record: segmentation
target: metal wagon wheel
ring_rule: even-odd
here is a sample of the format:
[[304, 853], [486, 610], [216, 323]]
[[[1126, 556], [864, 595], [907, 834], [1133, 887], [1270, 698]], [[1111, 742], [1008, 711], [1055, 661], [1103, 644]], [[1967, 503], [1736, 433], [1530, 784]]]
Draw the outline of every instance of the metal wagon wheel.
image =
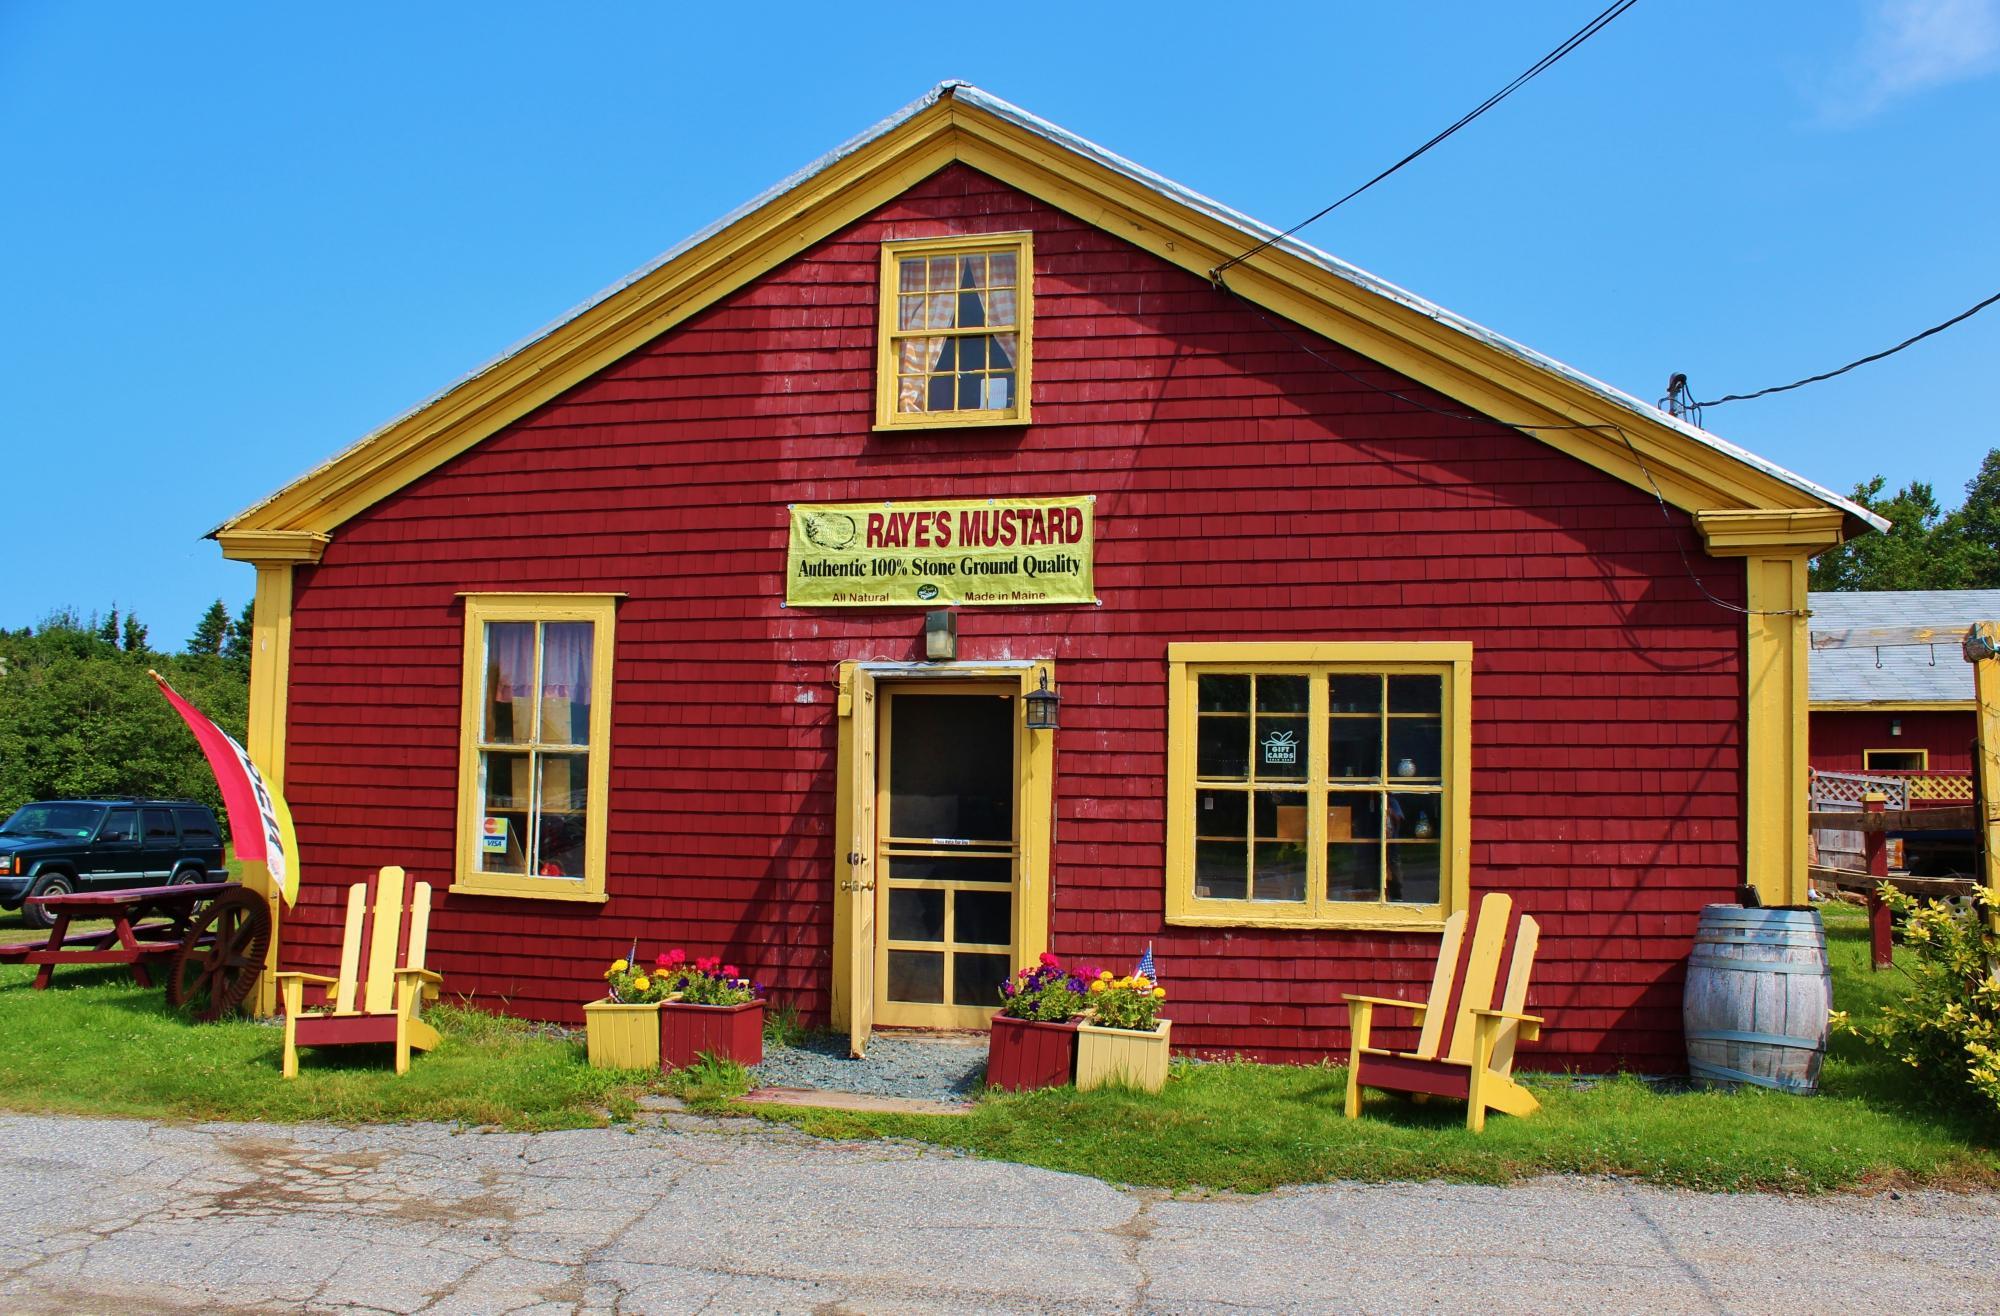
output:
[[166, 989], [169, 1004], [191, 1011], [199, 1021], [213, 1021], [238, 1007], [248, 997], [262, 971], [272, 932], [271, 916], [265, 901], [254, 893], [238, 889], [218, 896], [192, 920], [170, 965]]

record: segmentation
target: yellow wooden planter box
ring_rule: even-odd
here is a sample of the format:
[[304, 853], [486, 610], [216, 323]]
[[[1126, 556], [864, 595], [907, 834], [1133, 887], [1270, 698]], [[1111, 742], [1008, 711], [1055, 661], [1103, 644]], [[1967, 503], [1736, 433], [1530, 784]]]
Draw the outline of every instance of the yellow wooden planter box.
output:
[[1168, 1073], [1170, 1021], [1161, 1018], [1152, 1033], [1110, 1028], [1086, 1022], [1078, 1026], [1076, 1085], [1079, 1090], [1088, 1090], [1111, 1083], [1120, 1083], [1154, 1093], [1162, 1089]]
[[592, 1067], [657, 1070], [660, 1065], [660, 1003], [624, 1004], [606, 998], [584, 1005], [588, 1062]]

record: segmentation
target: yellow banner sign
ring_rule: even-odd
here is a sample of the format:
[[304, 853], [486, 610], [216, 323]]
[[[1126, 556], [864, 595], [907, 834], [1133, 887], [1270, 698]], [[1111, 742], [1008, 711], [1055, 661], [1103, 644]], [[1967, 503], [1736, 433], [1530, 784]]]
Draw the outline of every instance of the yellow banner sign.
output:
[[974, 499], [842, 504], [795, 504], [791, 506], [786, 601], [789, 606], [837, 607], [898, 606], [1007, 606], [1096, 603], [1093, 578], [1093, 495], [1071, 497]]

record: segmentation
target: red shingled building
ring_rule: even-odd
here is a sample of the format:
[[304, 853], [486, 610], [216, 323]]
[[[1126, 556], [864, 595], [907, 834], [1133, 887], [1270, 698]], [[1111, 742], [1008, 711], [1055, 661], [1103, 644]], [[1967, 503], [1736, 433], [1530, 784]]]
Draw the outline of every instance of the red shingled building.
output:
[[[812, 1017], [846, 1027], [979, 1026], [1007, 969], [1044, 949], [1124, 967], [1153, 945], [1182, 1047], [1309, 1060], [1345, 1045], [1341, 992], [1421, 993], [1445, 917], [1486, 890], [1510, 891], [1545, 929], [1530, 1007], [1551, 1021], [1527, 1066], [1680, 1068], [1680, 971], [1700, 907], [1753, 882], [1771, 904], [1804, 898], [1804, 561], [1869, 518], [1828, 492], [1293, 240], [1211, 273], [1270, 231], [974, 89], [948, 83], [512, 352], [219, 529], [224, 552], [260, 567], [251, 750], [279, 776], [296, 817], [307, 881], [282, 930], [285, 965], [323, 969], [337, 956], [341, 888], [389, 862], [440, 888], [430, 956], [451, 990], [523, 1015], [573, 1021], [627, 944], [721, 952]], [[1059, 696], [1059, 730], [1033, 729], [1025, 706], [1045, 683]]]

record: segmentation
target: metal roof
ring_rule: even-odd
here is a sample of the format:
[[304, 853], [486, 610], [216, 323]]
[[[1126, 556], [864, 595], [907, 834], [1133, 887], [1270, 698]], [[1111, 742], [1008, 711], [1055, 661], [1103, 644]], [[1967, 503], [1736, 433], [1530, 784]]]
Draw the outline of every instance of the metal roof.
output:
[[[1972, 670], [1953, 641], [1934, 645], [1815, 650], [1809, 656], [1809, 698], [1811, 703], [1881, 701], [1906, 702], [1963, 702], [1970, 706], [1974, 699]], [[1977, 621], [2000, 619], [2000, 590], [1941, 590], [1933, 591], [1809, 592], [1810, 630], [1815, 631], [1936, 626], [1959, 631]]]
[[1174, 199], [1244, 233], [1246, 247], [1266, 241], [1332, 274], [1585, 389], [1797, 489], [1881, 532], [1891, 523], [1853, 501], [1688, 422], [1293, 237], [1280, 237], [1277, 229], [1181, 185], [962, 80], [944, 80], [916, 100], [772, 186], [429, 397], [342, 452], [216, 527], [211, 537], [367, 443], [375, 436], [488, 372], [563, 325], [631, 285], [948, 97], [970, 104]]

